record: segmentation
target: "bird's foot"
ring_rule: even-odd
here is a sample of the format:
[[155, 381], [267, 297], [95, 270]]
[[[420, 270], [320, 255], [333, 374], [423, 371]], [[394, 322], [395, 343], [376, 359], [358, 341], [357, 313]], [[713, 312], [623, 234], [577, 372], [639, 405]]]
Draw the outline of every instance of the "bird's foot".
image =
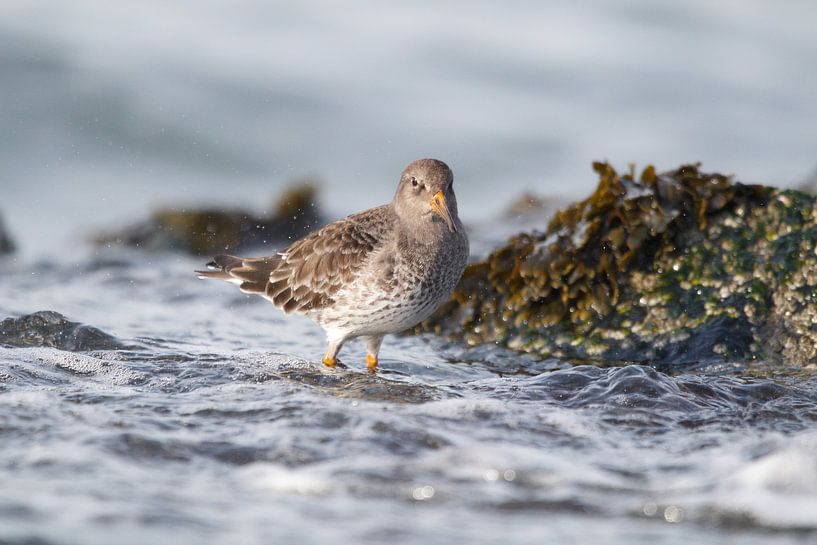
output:
[[378, 361], [378, 357], [370, 353], [367, 353], [366, 358], [366, 362], [367, 366], [370, 371], [374, 371], [377, 369]]
[[338, 362], [336, 358], [331, 356], [327, 355], [323, 357], [323, 363], [328, 367], [334, 368], [337, 364]]

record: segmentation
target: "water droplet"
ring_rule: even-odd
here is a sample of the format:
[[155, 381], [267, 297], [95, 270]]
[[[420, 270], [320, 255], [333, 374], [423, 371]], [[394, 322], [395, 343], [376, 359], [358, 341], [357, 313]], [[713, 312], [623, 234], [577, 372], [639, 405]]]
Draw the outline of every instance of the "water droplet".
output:
[[434, 496], [435, 492], [434, 488], [429, 485], [424, 486], [413, 489], [412, 497], [416, 500], [421, 501], [426, 500], [431, 498]]
[[672, 523], [680, 523], [683, 519], [683, 511], [679, 507], [672, 505], [669, 506], [664, 509], [664, 517], [667, 522]]

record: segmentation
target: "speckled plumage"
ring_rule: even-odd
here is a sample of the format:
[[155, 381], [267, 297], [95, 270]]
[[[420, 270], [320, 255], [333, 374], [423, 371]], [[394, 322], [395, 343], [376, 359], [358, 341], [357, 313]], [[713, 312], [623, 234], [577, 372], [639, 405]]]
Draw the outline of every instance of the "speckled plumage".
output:
[[404, 330], [429, 317], [438, 306], [448, 298], [464, 269], [468, 255], [468, 241], [458, 216], [451, 171], [445, 163], [430, 158], [413, 162], [403, 171], [395, 197], [391, 203], [355, 214], [330, 224], [295, 242], [277, 255], [259, 258], [243, 258], [225, 255], [217, 256], [208, 266], [216, 270], [199, 271], [200, 277], [220, 279], [237, 283], [244, 292], [262, 295], [287, 313], [300, 312], [311, 318], [326, 331], [328, 344], [324, 363], [334, 366], [335, 356], [346, 340], [362, 336], [368, 344], [367, 364], [374, 368], [383, 335]]

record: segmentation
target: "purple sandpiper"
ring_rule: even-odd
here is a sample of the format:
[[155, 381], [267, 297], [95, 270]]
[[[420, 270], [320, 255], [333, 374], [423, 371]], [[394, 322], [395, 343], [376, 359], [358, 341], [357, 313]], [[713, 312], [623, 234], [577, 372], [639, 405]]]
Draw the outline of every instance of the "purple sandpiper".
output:
[[369, 369], [376, 369], [383, 335], [404, 331], [430, 316], [439, 305], [447, 299], [463, 272], [469, 253], [468, 239], [459, 219], [451, 169], [440, 160], [422, 159], [410, 163], [402, 173], [395, 195], [391, 203], [354, 214], [330, 224], [296, 241], [284, 250], [272, 256], [253, 258], [219, 255], [210, 262], [206, 271], [197, 271], [200, 277], [224, 280], [237, 284], [243, 292], [262, 295], [286, 313], [301, 312], [325, 329], [327, 342], [323, 363], [331, 367], [336, 365], [338, 352], [347, 340], [360, 336], [367, 344], [366, 362]]

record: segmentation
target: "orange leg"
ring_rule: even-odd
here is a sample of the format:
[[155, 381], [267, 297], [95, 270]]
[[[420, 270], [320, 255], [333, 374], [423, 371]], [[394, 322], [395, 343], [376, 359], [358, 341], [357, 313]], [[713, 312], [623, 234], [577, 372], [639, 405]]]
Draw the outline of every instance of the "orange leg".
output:
[[328, 367], [335, 367], [337, 363], [337, 355], [343, 343], [343, 339], [338, 341], [330, 341], [328, 345], [327, 349], [322, 361]]
[[374, 372], [377, 368], [378, 362], [378, 354], [383, 338], [382, 336], [368, 336], [363, 339], [366, 343], [367, 347], [366, 363], [369, 370]]
[[366, 358], [366, 363], [369, 370], [374, 370], [376, 369], [378, 364], [378, 360], [377, 356], [370, 353], [367, 353]]

